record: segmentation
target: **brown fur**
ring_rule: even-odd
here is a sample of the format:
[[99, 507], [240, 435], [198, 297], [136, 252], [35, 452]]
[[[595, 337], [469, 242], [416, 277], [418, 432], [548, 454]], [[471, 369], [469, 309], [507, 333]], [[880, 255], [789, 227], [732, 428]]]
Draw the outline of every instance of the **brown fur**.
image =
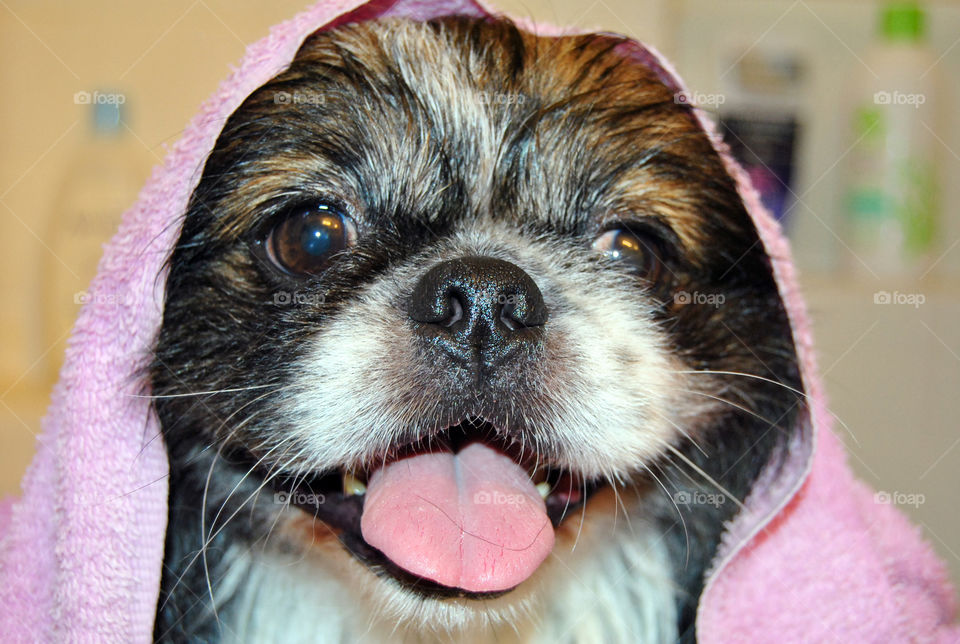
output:
[[[582, 228], [586, 220], [596, 225], [627, 215], [655, 218], [668, 224], [695, 259], [709, 242], [701, 213], [712, 208], [713, 195], [703, 187], [731, 188], [722, 167], [698, 166], [699, 159], [716, 156], [705, 135], [693, 121], [688, 108], [649, 69], [612, 54], [624, 41], [618, 37], [594, 34], [563, 38], [541, 38], [497, 23], [448, 22], [432, 43], [422, 41], [422, 30], [399, 24], [392, 30], [373, 29], [366, 23], [311, 35], [298, 52], [296, 64], [246, 100], [247, 121], [260, 118], [271, 123], [270, 137], [295, 137], [299, 121], [279, 96], [301, 97], [303, 118], [320, 143], [363, 139], [375, 148], [362, 163], [384, 163], [378, 203], [369, 205], [362, 197], [370, 188], [342, 175], [331, 159], [294, 150], [271, 157], [232, 192], [220, 207], [231, 216], [223, 218], [220, 234], [229, 239], [240, 234], [276, 200], [288, 195], [293, 176], [302, 189], [339, 195], [358, 211], [375, 207], [388, 212], [398, 188], [419, 205], [428, 222], [450, 180], [442, 170], [444, 163], [456, 163], [471, 169], [461, 190], [468, 198], [497, 202], [501, 192], [519, 199], [513, 212], [499, 214], [528, 224], [533, 221], [554, 229]], [[464, 51], [456, 44], [468, 38], [480, 42], [495, 42], [518, 37], [513, 51], [490, 47]], [[309, 101], [314, 97], [323, 105], [316, 111]], [[237, 131], [237, 145], [250, 140]], [[535, 164], [522, 163], [527, 158], [540, 160]]]

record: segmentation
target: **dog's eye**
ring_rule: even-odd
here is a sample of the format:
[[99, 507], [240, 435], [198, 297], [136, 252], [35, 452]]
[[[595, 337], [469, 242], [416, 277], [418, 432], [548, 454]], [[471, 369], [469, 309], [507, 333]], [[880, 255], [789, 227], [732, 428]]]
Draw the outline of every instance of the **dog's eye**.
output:
[[647, 236], [636, 234], [626, 229], [620, 228], [609, 230], [602, 234], [594, 241], [593, 248], [604, 253], [612, 259], [628, 263], [635, 272], [651, 282], [656, 282], [662, 271], [662, 252], [657, 244]]
[[266, 241], [267, 254], [274, 263], [287, 272], [302, 275], [319, 273], [325, 269], [334, 255], [350, 246], [355, 242], [357, 234], [355, 225], [349, 217], [326, 205], [315, 205], [296, 210], [281, 220], [272, 228]]

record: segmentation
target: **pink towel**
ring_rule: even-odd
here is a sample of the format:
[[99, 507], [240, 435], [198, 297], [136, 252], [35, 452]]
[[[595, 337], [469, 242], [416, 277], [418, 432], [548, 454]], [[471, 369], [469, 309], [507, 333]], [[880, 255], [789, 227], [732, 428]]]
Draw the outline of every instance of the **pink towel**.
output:
[[[421, 19], [453, 14], [483, 15], [492, 11], [469, 0], [335, 0], [316, 4], [250, 47], [240, 66], [210, 98], [148, 182], [107, 249], [90, 290], [91, 300], [81, 312], [38, 444], [36, 456], [23, 482], [23, 496], [10, 507], [0, 507], [0, 632], [4, 641], [150, 641], [158, 594], [166, 517], [167, 457], [145, 394], [142, 369], [161, 319], [163, 261], [175, 242], [188, 197], [198, 180], [203, 161], [228, 116], [250, 92], [285, 67], [306, 35], [318, 28], [347, 20], [397, 15]], [[874, 503], [872, 494], [852, 477], [839, 442], [832, 433], [814, 363], [809, 326], [798, 291], [787, 243], [702, 113], [697, 116], [722, 153], [759, 230], [789, 310], [811, 406], [814, 433], [798, 433], [785, 468], [764, 473], [741, 514], [728, 527], [698, 608], [698, 639], [703, 642], [821, 642], [960, 641], [954, 594], [942, 566], [918, 532], [893, 507]], [[675, 72], [655, 52], [637, 45], [638, 61], [654, 67], [665, 82], [682, 91]], [[558, 28], [517, 20], [520, 26], [546, 35], [562, 33]]]

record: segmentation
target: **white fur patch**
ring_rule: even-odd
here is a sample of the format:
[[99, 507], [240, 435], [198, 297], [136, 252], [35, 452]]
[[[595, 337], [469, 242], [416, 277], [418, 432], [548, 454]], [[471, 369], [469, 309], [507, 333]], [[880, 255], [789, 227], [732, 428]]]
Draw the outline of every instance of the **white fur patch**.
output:
[[431, 644], [451, 642], [475, 644], [563, 644], [567, 643], [654, 644], [673, 642], [677, 636], [673, 584], [661, 533], [637, 518], [629, 525], [621, 518], [616, 527], [612, 516], [587, 520], [573, 550], [570, 544], [559, 545], [533, 577], [507, 596], [488, 601], [464, 600], [422, 600], [391, 582], [376, 577], [343, 551], [302, 557], [252, 551], [237, 557], [233, 565], [249, 574], [237, 603], [222, 618], [223, 642], [304, 642], [403, 642]]

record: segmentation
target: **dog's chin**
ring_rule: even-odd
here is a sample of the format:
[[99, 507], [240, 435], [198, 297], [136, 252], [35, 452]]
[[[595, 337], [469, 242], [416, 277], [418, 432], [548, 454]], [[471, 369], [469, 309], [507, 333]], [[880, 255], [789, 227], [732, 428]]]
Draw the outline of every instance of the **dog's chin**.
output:
[[[530, 601], [526, 598], [556, 543], [569, 534], [568, 524], [582, 518], [587, 501], [606, 485], [568, 468], [562, 468], [508, 432], [481, 418], [473, 417], [412, 441], [397, 443], [355, 468], [333, 467], [310, 473], [264, 473], [264, 478], [272, 486], [299, 544], [308, 549], [317, 542], [328, 542], [333, 535], [340, 544], [391, 596], [419, 600], [464, 600], [445, 603], [459, 615], [482, 599], [485, 612], [496, 606], [516, 610]], [[459, 577], [449, 572], [459, 567]], [[394, 529], [380, 528], [386, 522]], [[507, 601], [493, 601], [508, 595]]]

